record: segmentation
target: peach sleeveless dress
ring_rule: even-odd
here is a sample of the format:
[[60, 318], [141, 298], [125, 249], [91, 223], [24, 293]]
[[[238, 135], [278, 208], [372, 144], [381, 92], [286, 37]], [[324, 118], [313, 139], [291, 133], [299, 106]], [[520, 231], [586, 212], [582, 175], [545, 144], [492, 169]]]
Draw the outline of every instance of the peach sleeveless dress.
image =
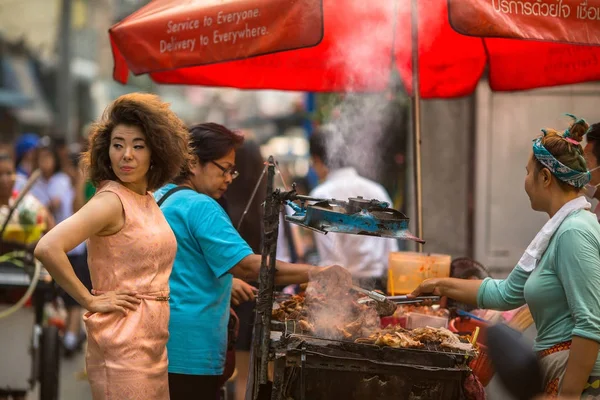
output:
[[94, 293], [99, 294], [106, 291], [129, 290], [137, 292], [142, 301], [136, 311], [129, 311], [125, 317], [120, 313], [86, 313], [84, 319], [88, 334], [86, 366], [94, 400], [169, 400], [166, 344], [168, 339], [169, 307], [169, 279], [177, 247], [175, 236], [151, 194], [140, 195], [113, 181], [108, 181], [101, 186], [97, 193], [108, 191], [118, 195], [123, 205], [125, 220], [124, 226], [118, 233], [108, 236], [93, 236], [88, 241], [88, 260]]

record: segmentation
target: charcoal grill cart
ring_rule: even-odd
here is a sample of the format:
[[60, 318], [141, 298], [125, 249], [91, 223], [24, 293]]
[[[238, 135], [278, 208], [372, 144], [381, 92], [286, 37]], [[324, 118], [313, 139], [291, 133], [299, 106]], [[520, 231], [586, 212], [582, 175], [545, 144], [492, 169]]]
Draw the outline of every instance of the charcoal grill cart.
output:
[[[291, 191], [274, 190], [274, 179], [277, 167], [273, 157], [269, 157], [266, 167], [267, 181], [267, 195], [264, 206], [264, 235], [251, 358], [251, 367], [246, 400], [312, 400], [341, 398], [348, 399], [459, 399], [463, 379], [470, 371], [467, 364], [473, 353], [429, 346], [423, 349], [407, 349], [385, 348], [369, 344], [330, 340], [304, 334], [293, 324], [272, 322], [277, 243], [280, 207], [285, 203], [294, 209], [294, 214], [286, 217], [287, 221], [324, 234], [331, 232], [393, 238], [423, 242], [409, 232], [407, 217], [384, 202], [358, 197], [345, 200], [321, 199], [298, 195], [293, 187]], [[268, 362], [274, 362], [273, 379], [269, 381]]]

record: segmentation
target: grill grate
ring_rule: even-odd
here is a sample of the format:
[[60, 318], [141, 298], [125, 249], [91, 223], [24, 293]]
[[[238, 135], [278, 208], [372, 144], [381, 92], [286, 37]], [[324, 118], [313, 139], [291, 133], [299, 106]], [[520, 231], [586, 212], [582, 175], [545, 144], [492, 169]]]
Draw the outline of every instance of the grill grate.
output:
[[[343, 345], [352, 344], [360, 347], [376, 349], [397, 349], [392, 347], [379, 346], [374, 344], [362, 343], [356, 343], [353, 341], [347, 341], [324, 338], [309, 334], [301, 330], [295, 320], [288, 320], [279, 327], [282, 328], [283, 335], [290, 338], [294, 338], [310, 340], [313, 342], [320, 342], [324, 345]], [[437, 354], [442, 354], [450, 356], [456, 356], [460, 357], [473, 358], [477, 357], [478, 353], [476, 350], [467, 351], [443, 347], [434, 343], [424, 343], [424, 348], [402, 348], [402, 350], [420, 353]]]

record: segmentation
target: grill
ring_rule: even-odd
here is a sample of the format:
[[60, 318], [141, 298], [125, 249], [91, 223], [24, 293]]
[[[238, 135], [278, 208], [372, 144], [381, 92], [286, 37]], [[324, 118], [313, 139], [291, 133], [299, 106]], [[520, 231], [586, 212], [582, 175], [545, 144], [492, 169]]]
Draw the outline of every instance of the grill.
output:
[[463, 379], [471, 372], [466, 363], [477, 354], [473, 352], [458, 351], [429, 344], [424, 348], [417, 349], [382, 347], [376, 345], [328, 339], [297, 333], [297, 326], [293, 320], [273, 325], [271, 334], [272, 350], [272, 357], [275, 361], [274, 378], [271, 399], [276, 400], [314, 400], [338, 398], [353, 399], [424, 399], [460, 399]]
[[[288, 204], [295, 209], [294, 216], [285, 218], [290, 222], [325, 233], [330, 232], [388, 237], [423, 242], [408, 232], [408, 218], [398, 211], [389, 209], [387, 203], [359, 198], [352, 198], [342, 202], [331, 199], [317, 199], [298, 195], [293, 186], [291, 191], [283, 192], [274, 188], [276, 164], [271, 155], [263, 172], [267, 177], [267, 196], [264, 203], [263, 227], [264, 234], [251, 358], [249, 385], [246, 395], [246, 400], [286, 400], [377, 399], [446, 400], [462, 398], [462, 382], [470, 371], [466, 364], [471, 354], [438, 348], [412, 349], [381, 348], [373, 345], [331, 340], [305, 335], [286, 324], [277, 332], [272, 320], [276, 265], [277, 242], [281, 204]], [[271, 382], [268, 367], [272, 361], [274, 365]], [[313, 206], [306, 204], [313, 201], [320, 203]], [[294, 207], [292, 201], [301, 202]]]

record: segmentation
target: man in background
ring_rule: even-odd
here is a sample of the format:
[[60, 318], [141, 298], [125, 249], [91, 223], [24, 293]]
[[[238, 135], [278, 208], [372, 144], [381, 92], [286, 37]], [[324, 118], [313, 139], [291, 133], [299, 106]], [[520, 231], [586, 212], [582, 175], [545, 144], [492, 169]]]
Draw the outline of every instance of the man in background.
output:
[[14, 151], [16, 167], [16, 177], [15, 190], [20, 191], [25, 185], [29, 177], [35, 168], [37, 156], [37, 148], [41, 139], [36, 133], [27, 133], [18, 137], [14, 145]]
[[[351, 272], [355, 284], [366, 289], [385, 291], [387, 278], [388, 258], [389, 253], [398, 251], [398, 242], [393, 239], [356, 235], [330, 233], [326, 235], [315, 233], [314, 239], [320, 260], [320, 265], [343, 265]], [[322, 131], [315, 131], [310, 138], [310, 154], [313, 167], [319, 179], [319, 185], [310, 193], [310, 197], [344, 200], [360, 196], [368, 200], [375, 199], [392, 204], [389, 196], [383, 186], [359, 175], [355, 169], [346, 165], [344, 161], [333, 161], [328, 158], [327, 143], [327, 133]]]

